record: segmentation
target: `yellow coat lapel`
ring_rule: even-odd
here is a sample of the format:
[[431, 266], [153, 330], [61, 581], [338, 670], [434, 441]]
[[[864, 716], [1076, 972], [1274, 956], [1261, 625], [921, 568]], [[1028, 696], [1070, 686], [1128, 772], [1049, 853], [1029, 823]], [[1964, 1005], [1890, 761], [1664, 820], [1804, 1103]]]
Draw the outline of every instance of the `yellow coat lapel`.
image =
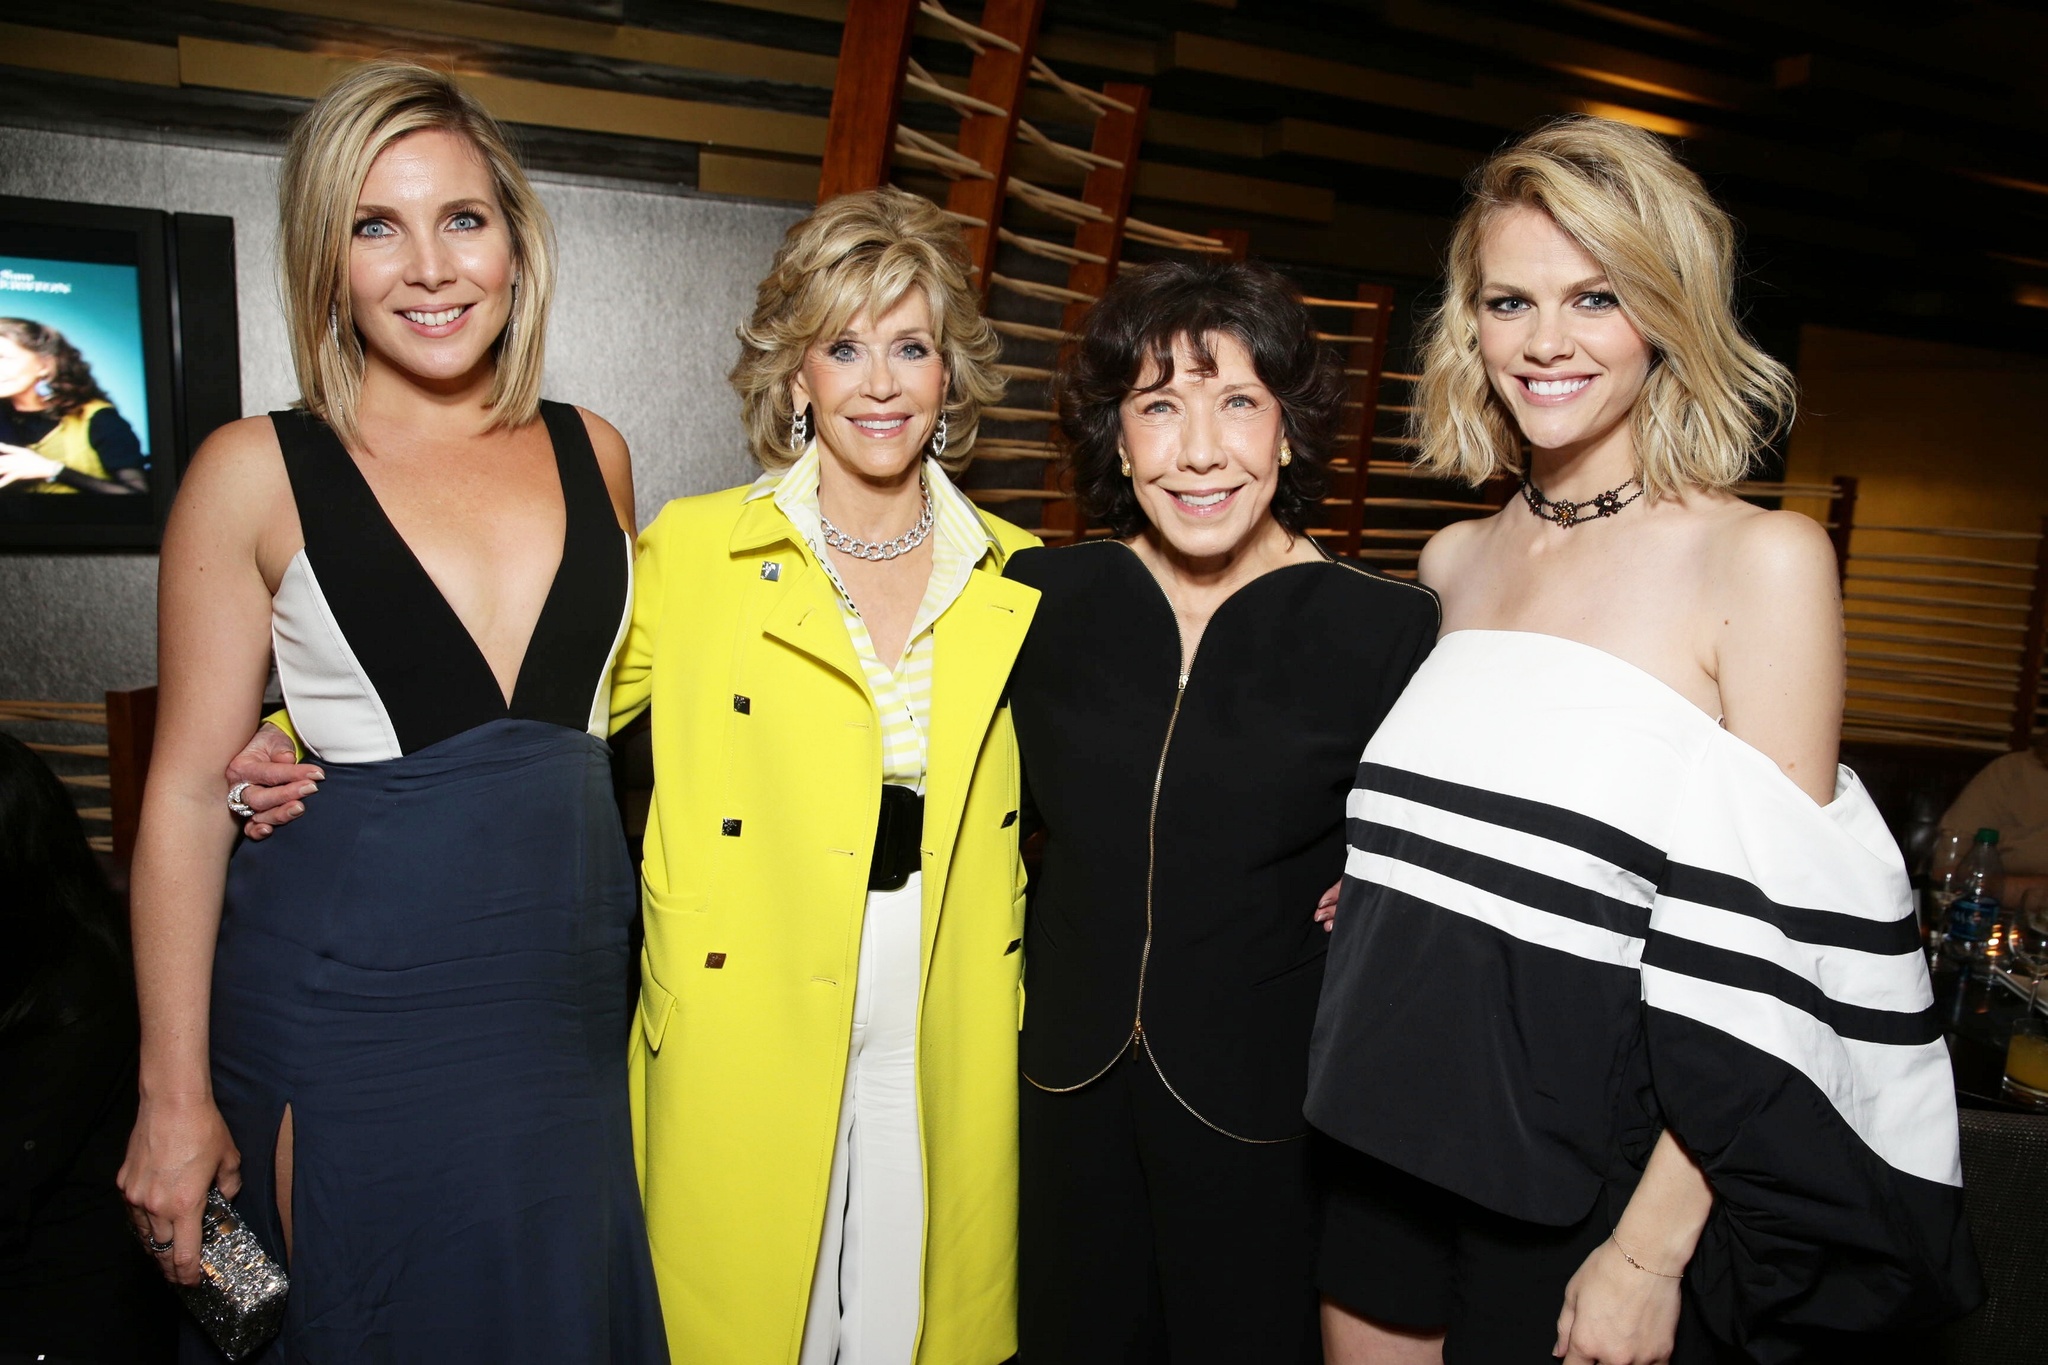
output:
[[874, 704], [871, 689], [843, 620], [837, 593], [772, 497], [762, 496], [744, 502], [728, 545], [735, 557], [760, 551], [763, 565], [774, 565], [775, 579], [763, 578], [761, 589], [772, 594], [773, 603], [762, 625], [763, 633], [787, 644], [844, 675]]

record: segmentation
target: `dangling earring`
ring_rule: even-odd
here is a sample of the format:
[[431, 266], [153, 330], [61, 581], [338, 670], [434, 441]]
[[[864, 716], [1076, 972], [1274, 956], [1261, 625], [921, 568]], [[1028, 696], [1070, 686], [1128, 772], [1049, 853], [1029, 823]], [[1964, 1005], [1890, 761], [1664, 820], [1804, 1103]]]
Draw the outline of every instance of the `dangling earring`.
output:
[[1279, 452], [1278, 462], [1280, 466], [1285, 467], [1291, 464], [1292, 458], [1291, 446], [1284, 437]]
[[1127, 478], [1131, 475], [1132, 467], [1127, 454], [1120, 445], [1118, 450], [1121, 474]]
[[338, 328], [338, 305], [330, 303], [330, 339], [338, 351], [340, 346]]
[[800, 454], [809, 443], [809, 407], [801, 412], [793, 410], [790, 431], [790, 448], [792, 452]]
[[511, 285], [508, 321], [503, 340], [503, 346], [509, 347], [516, 338], [518, 322], [518, 307], [519, 283], [516, 278]]
[[937, 421], [930, 444], [929, 455], [935, 460], [941, 459], [947, 446], [948, 438], [948, 417], [943, 411]]
[[34, 386], [34, 392], [38, 399], [47, 402], [54, 396], [55, 391], [51, 380], [47, 378], [38, 381]]

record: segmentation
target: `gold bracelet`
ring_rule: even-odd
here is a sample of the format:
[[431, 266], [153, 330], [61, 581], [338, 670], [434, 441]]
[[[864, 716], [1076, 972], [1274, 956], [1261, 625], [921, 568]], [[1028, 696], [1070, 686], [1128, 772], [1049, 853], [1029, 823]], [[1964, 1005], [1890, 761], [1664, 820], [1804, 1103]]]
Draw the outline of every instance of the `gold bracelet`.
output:
[[1627, 1263], [1634, 1268], [1661, 1278], [1683, 1279], [1683, 1272], [1675, 1274], [1656, 1271], [1640, 1262], [1611, 1234], [1610, 1239]]

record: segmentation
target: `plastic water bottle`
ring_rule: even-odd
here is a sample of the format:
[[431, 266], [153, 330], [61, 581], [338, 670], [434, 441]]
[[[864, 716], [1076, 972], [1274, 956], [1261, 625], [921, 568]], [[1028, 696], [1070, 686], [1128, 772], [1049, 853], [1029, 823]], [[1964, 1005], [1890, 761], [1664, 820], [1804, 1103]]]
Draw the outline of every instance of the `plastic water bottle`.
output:
[[2000, 954], [1998, 939], [2005, 879], [1997, 846], [1998, 830], [1986, 828], [1977, 830], [1972, 847], [1951, 878], [1950, 885], [1955, 891], [1943, 946], [1944, 955], [1974, 977], [1988, 977]]

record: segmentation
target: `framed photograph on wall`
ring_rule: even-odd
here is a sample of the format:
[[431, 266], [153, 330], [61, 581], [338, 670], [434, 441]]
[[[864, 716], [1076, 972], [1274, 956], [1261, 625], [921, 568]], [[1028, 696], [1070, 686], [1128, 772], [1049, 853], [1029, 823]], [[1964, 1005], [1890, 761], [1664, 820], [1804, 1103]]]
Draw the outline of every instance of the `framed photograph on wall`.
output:
[[240, 415], [231, 220], [145, 209], [0, 197], [0, 547], [155, 547], [184, 462], [207, 430]]

